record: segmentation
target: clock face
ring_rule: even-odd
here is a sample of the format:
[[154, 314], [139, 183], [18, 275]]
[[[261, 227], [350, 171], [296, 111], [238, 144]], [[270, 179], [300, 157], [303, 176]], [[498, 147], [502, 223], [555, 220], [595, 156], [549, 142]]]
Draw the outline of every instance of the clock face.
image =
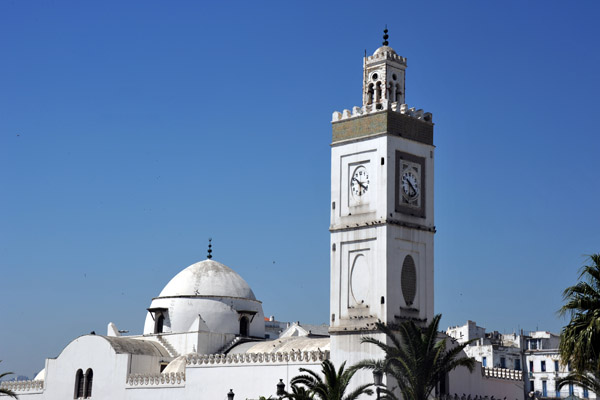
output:
[[368, 173], [366, 168], [362, 165], [357, 167], [352, 175], [350, 185], [353, 196], [357, 197], [361, 197], [365, 195], [368, 191], [370, 182]]
[[417, 176], [414, 170], [405, 170], [402, 176], [402, 195], [408, 200], [414, 200], [419, 196], [420, 192], [419, 178]]
[[395, 211], [406, 214], [421, 217], [425, 217], [425, 209], [424, 205], [425, 191], [425, 172], [424, 174], [425, 159], [412, 154], [396, 151], [396, 194]]

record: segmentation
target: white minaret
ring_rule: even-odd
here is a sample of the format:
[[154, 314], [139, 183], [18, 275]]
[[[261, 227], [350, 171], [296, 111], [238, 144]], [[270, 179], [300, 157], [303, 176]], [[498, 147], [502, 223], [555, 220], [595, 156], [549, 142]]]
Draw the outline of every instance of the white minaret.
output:
[[[332, 124], [331, 187], [331, 257], [330, 326], [332, 359], [337, 366], [346, 361], [348, 366], [366, 358], [382, 358], [374, 346], [360, 343], [364, 335], [373, 335], [384, 341], [385, 336], [373, 330], [375, 322], [396, 323], [411, 320], [423, 323], [432, 318], [434, 301], [433, 292], [433, 244], [434, 240], [433, 177], [434, 163], [433, 126], [431, 114], [406, 106], [404, 93], [406, 60], [388, 46], [386, 29], [383, 44], [372, 56], [364, 58], [363, 105], [341, 113], [334, 112]], [[352, 385], [372, 382], [372, 374], [362, 371]]]

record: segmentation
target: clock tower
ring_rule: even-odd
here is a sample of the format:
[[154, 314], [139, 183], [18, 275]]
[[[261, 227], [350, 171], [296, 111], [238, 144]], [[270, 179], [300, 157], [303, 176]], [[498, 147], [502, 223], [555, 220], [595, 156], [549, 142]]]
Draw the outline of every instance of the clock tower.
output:
[[[425, 323], [433, 317], [434, 293], [433, 243], [435, 230], [433, 200], [434, 152], [432, 115], [405, 105], [405, 82], [406, 58], [400, 56], [388, 45], [386, 29], [383, 45], [371, 55], [364, 58], [362, 106], [333, 113], [331, 155], [331, 251], [330, 326], [332, 359], [337, 367], [345, 360], [349, 366], [365, 358], [382, 358], [374, 345], [361, 344], [361, 338], [367, 334], [385, 342], [385, 336], [375, 330], [375, 322], [398, 323], [408, 320]], [[373, 382], [370, 374], [360, 373], [354, 385]]]

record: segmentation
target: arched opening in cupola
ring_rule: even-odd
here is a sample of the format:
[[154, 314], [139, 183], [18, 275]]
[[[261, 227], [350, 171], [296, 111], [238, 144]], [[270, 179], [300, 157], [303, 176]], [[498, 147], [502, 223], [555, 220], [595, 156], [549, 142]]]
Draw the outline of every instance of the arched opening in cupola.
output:
[[373, 103], [374, 95], [374, 85], [372, 82], [370, 85], [369, 83], [367, 94], [367, 105], [369, 105]]
[[76, 373], [75, 381], [74, 398], [74, 399], [83, 398], [84, 394], [84, 375], [82, 370], [78, 369]]
[[242, 316], [240, 319], [240, 336], [245, 337], [249, 336], [249, 318], [246, 316]]
[[93, 369], [88, 369], [85, 374], [85, 384], [84, 397], [89, 399], [92, 395], [93, 374]]

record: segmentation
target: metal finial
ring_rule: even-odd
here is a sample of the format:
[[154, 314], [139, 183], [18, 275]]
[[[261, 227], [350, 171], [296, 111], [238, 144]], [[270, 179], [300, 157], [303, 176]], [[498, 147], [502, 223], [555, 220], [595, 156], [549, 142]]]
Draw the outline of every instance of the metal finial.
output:
[[384, 46], [388, 46], [389, 43], [387, 39], [389, 38], [387, 26], [387, 23], [385, 26], [383, 38], [384, 39], [383, 44]]
[[209, 238], [208, 251], [207, 259], [212, 259], [212, 248], [211, 241], [212, 243], [212, 238]]

